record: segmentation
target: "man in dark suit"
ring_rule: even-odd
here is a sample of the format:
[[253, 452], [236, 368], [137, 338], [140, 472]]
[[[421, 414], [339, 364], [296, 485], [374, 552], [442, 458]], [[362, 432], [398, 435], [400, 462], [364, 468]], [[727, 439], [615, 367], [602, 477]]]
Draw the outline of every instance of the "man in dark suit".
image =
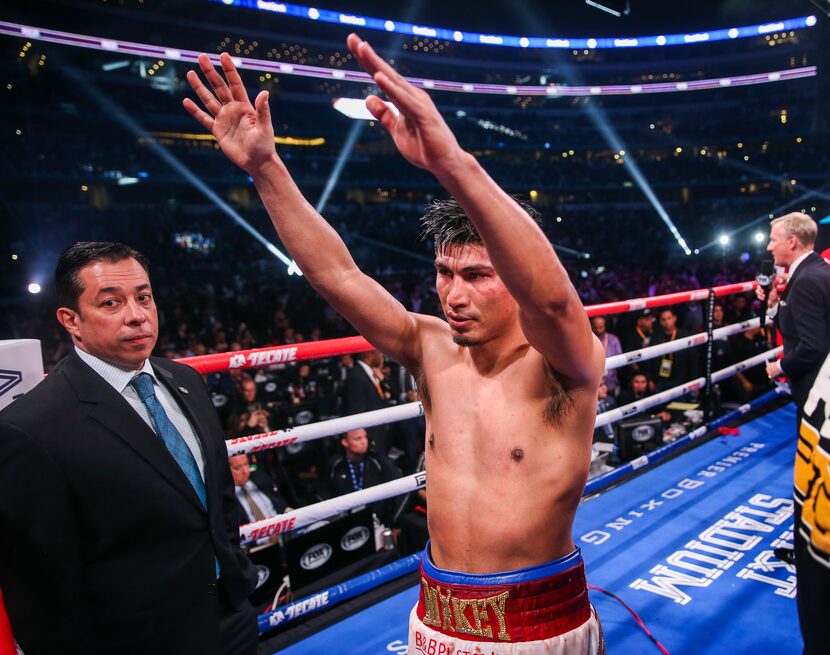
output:
[[275, 483], [265, 472], [258, 470], [252, 471], [248, 455], [243, 453], [229, 458], [229, 464], [234, 484], [235, 495], [241, 515], [246, 523], [256, 521], [275, 516], [286, 511], [287, 503], [277, 488]]
[[[805, 655], [830, 653], [830, 626], [826, 619], [826, 611], [830, 604], [830, 548], [819, 539], [811, 541], [810, 535], [818, 535], [819, 523], [814, 516], [802, 523], [802, 511], [806, 501], [810, 502], [821, 487], [827, 466], [815, 437], [817, 433], [802, 426], [808, 396], [820, 370], [830, 352], [830, 266], [813, 251], [818, 228], [814, 220], [803, 213], [792, 213], [772, 220], [768, 250], [773, 256], [776, 265], [790, 268], [787, 285], [779, 300], [774, 289], [770, 292], [769, 304], [773, 309], [775, 323], [783, 338], [784, 358], [767, 364], [767, 373], [771, 379], [783, 375], [789, 378], [798, 418], [799, 440], [796, 458], [795, 481], [795, 559], [798, 584], [797, 601]], [[776, 554], [788, 562], [786, 554], [776, 549]], [[763, 290], [757, 294], [763, 299]]]
[[[378, 373], [383, 365], [383, 356], [377, 349], [357, 354], [355, 366], [348, 372], [344, 388], [344, 411], [350, 415], [389, 407], [389, 403], [385, 396], [378, 377]], [[385, 456], [389, 448], [389, 425], [379, 425], [367, 429], [368, 437], [376, 452]]]
[[805, 214], [793, 213], [776, 219], [772, 223], [770, 240], [767, 250], [773, 254], [776, 265], [790, 268], [787, 284], [779, 302], [775, 289], [770, 293], [769, 306], [776, 308], [775, 323], [783, 338], [784, 354], [783, 358], [766, 366], [769, 376], [773, 378], [784, 375], [790, 379], [793, 399], [801, 413], [810, 389], [830, 348], [830, 267], [813, 250], [817, 229], [815, 221]]
[[158, 335], [158, 320], [145, 256], [119, 243], [77, 243], [62, 254], [55, 273], [59, 304], [56, 316], [73, 340], [74, 349], [42, 383], [0, 413], [0, 583], [16, 638], [27, 655], [63, 653], [115, 654], [178, 653], [252, 653], [256, 652], [256, 616], [246, 598], [256, 583], [255, 571], [239, 547], [239, 519], [221, 426], [199, 374], [187, 366], [150, 355]]

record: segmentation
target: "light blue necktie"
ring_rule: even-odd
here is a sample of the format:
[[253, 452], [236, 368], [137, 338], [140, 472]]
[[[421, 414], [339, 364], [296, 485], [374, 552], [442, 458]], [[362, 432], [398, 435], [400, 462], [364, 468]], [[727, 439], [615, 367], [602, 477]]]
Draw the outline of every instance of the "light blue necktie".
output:
[[152, 376], [143, 371], [131, 379], [130, 384], [136, 391], [148, 410], [158, 436], [162, 439], [166, 447], [186, 476], [199, 497], [203, 507], [207, 510], [206, 488], [193, 454], [182, 437], [165, 412], [155, 394]]
[[[193, 454], [180, 433], [172, 423], [155, 395], [152, 377], [147, 372], [142, 372], [132, 378], [130, 384], [136, 391], [147, 408], [157, 433], [188, 479], [196, 492], [204, 508], [207, 509], [206, 488]], [[220, 573], [219, 560], [215, 558], [215, 572], [217, 579]]]

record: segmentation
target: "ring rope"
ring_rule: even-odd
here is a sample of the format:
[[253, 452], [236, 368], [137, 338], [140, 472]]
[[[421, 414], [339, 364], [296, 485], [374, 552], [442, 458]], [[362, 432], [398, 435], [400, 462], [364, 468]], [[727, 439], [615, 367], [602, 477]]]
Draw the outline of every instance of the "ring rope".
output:
[[420, 564], [421, 553], [407, 556], [389, 564], [336, 585], [287, 604], [272, 611], [258, 616], [258, 630], [260, 635], [281, 625], [298, 619], [303, 616], [319, 611], [337, 603], [353, 598], [390, 581], [417, 570]]
[[653, 466], [677, 450], [702, 437], [710, 431], [771, 401], [781, 396], [789, 394], [789, 389], [782, 385], [751, 401], [706, 424], [699, 427], [674, 441], [638, 458], [597, 476], [588, 481], [583, 493], [583, 497], [594, 494], [603, 488], [637, 470]]
[[312, 423], [295, 427], [231, 439], [226, 442], [229, 456], [257, 452], [262, 450], [315, 440], [344, 433], [355, 429], [372, 427], [415, 418], [424, 414], [423, 405], [418, 401]]
[[426, 473], [422, 471], [392, 481], [329, 499], [279, 515], [240, 526], [241, 541], [245, 543], [299, 529], [355, 508], [384, 500], [411, 492], [424, 487], [426, 480]]
[[[260, 367], [364, 352], [374, 348], [367, 340], [358, 336], [302, 343], [196, 356], [176, 359], [176, 361], [190, 366], [202, 374], [227, 371], [231, 369]], [[650, 297], [586, 306], [585, 310], [589, 317], [617, 314], [672, 305], [687, 302], [703, 301], [709, 298], [710, 289], [698, 289]], [[711, 288], [716, 297], [748, 292], [754, 289], [757, 283], [750, 281]]]
[[[691, 392], [701, 389], [706, 383], [705, 375], [685, 383], [650, 396], [641, 400], [608, 411], [598, 415], [595, 427], [601, 427], [618, 420], [677, 398]], [[712, 382], [717, 383], [746, 369], [765, 363], [782, 352], [783, 348], [780, 346], [764, 352], [736, 364], [724, 368], [712, 374]]]
[[[422, 416], [424, 412], [421, 403], [416, 401], [391, 407], [313, 423], [301, 426], [229, 439], [226, 442], [229, 456], [257, 452], [268, 449], [306, 442], [340, 434], [355, 429], [372, 427], [392, 423]], [[634, 362], [645, 361], [669, 353], [706, 343], [709, 335], [702, 333], [685, 338], [613, 356], [606, 360], [606, 369], [611, 370]], [[755, 318], [741, 323], [717, 329], [713, 333], [716, 339], [759, 327], [761, 319]]]
[[[380, 501], [425, 487], [426, 475], [422, 471], [414, 474], [372, 487], [340, 496], [273, 517], [240, 526], [240, 534], [242, 542], [248, 542], [295, 530], [360, 506]], [[598, 415], [595, 426], [600, 427], [625, 417], [633, 415], [698, 389], [705, 383], [705, 378], [701, 377], [647, 398]], [[783, 350], [780, 346], [769, 351], [761, 353], [739, 363], [720, 370], [713, 374], [713, 381], [718, 382], [746, 369], [766, 362], [771, 356], [776, 355]], [[421, 403], [409, 403], [414, 406]]]
[[[707, 333], [700, 333], [681, 339], [677, 339], [664, 343], [612, 356], [606, 359], [606, 370], [616, 369], [634, 362], [649, 360], [667, 354], [708, 343], [709, 338]], [[713, 339], [716, 340], [760, 327], [760, 318], [754, 318], [743, 322], [719, 328], [713, 331]], [[766, 324], [771, 326], [772, 320], [768, 319]]]
[[[373, 571], [279, 607], [258, 617], [258, 632], [263, 634], [275, 628], [359, 595], [418, 569], [421, 553], [408, 556]], [[650, 467], [714, 429], [765, 404], [787, 393], [786, 389], [780, 386], [773, 390], [689, 433], [671, 443], [588, 481], [583, 494], [583, 500], [637, 470]]]

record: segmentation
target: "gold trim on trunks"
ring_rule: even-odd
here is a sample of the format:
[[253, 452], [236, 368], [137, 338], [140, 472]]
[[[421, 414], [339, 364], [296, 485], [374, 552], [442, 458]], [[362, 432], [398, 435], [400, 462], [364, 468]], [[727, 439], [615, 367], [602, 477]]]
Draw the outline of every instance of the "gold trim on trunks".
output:
[[[432, 587], [422, 576], [421, 585], [425, 608], [423, 623], [449, 633], [459, 633], [481, 638], [493, 638], [493, 621], [491, 617], [491, 611], [498, 626], [497, 640], [502, 641], [512, 641], [506, 626], [506, 602], [509, 596], [509, 591], [480, 599], [465, 599], [453, 597], [452, 590], [448, 589], [443, 594], [440, 586]], [[471, 607], [472, 611], [467, 610]]]

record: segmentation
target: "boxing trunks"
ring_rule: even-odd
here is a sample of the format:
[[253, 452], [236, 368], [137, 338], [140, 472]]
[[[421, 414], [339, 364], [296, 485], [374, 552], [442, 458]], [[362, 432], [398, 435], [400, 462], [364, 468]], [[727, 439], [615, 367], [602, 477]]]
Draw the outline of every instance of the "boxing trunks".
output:
[[605, 655], [604, 641], [599, 621], [589, 601], [582, 559], [578, 549], [569, 555], [550, 562], [521, 570], [490, 574], [470, 574], [438, 569], [431, 559], [428, 544], [421, 561], [420, 598], [410, 616], [408, 654], [417, 655]]

